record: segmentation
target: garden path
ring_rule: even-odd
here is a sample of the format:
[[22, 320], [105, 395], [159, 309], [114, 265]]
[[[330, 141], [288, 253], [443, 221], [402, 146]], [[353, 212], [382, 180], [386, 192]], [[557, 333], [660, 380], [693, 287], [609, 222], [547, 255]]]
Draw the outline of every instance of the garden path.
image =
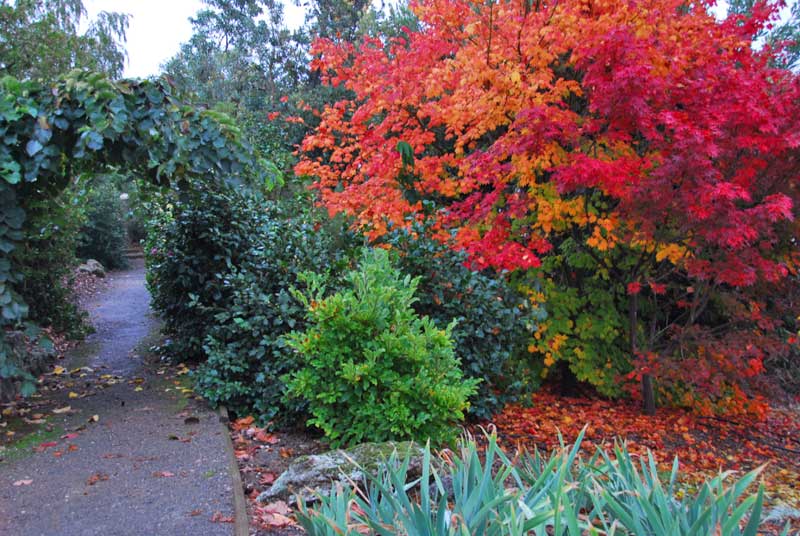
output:
[[[151, 314], [141, 261], [129, 271], [111, 273], [109, 287], [87, 306], [96, 331], [72, 357], [57, 379], [64, 387], [42, 395], [55, 409], [72, 409], [52, 414], [47, 423], [54, 428], [48, 441], [37, 440], [17, 459], [0, 463], [0, 535], [140, 535], [231, 534], [233, 502], [225, 448], [225, 428], [221, 426], [217, 415], [195, 400], [188, 399], [176, 382], [186, 376], [170, 376], [170, 371], [145, 363], [140, 351], [157, 332], [158, 322]], [[93, 371], [70, 372], [71, 367], [89, 366]]]

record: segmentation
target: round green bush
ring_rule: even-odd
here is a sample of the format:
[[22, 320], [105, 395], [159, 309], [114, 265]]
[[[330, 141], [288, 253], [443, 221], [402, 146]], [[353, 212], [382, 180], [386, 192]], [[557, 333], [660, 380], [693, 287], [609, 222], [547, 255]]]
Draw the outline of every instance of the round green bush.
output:
[[323, 278], [310, 274], [305, 275], [310, 288], [306, 296], [295, 293], [307, 307], [308, 329], [289, 335], [289, 345], [300, 354], [302, 368], [291, 375], [288, 384], [289, 395], [306, 400], [312, 417], [308, 422], [322, 430], [333, 446], [394, 439], [429, 439], [435, 443], [451, 442], [456, 435], [456, 423], [462, 419], [469, 406], [468, 397], [475, 392], [478, 380], [464, 380], [450, 340], [453, 325], [440, 330], [429, 317], [420, 317], [412, 307], [418, 280], [401, 274], [392, 264], [386, 250], [366, 249], [358, 269], [346, 275], [347, 287], [325, 298]]

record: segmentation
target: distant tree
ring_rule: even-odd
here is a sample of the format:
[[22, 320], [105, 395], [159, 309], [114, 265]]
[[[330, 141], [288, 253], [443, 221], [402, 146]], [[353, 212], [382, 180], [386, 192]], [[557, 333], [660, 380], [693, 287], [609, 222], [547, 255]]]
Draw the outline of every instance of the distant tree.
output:
[[284, 22], [282, 4], [273, 0], [204, 0], [205, 7], [191, 19], [194, 31], [190, 40], [182, 45], [179, 53], [163, 66], [164, 71], [174, 85], [188, 97], [204, 105], [221, 109], [231, 114], [244, 126], [248, 139], [282, 167], [288, 167], [293, 145], [301, 138], [304, 130], [269, 121], [269, 114], [277, 110], [288, 111], [288, 106], [280, 99], [302, 83], [307, 75], [307, 58], [302, 45], [303, 39], [287, 28]]
[[[794, 0], [786, 3], [789, 7], [789, 16], [781, 21], [774, 21], [774, 26], [765, 28], [757, 34], [757, 41], [762, 42], [766, 45], [776, 49], [775, 60], [776, 64], [784, 68], [796, 70], [800, 67], [800, 1]], [[728, 15], [742, 17], [742, 24], [753, 17], [757, 11], [768, 9], [769, 2], [751, 0], [731, 0], [728, 7]]]
[[205, 7], [191, 19], [194, 31], [189, 41], [182, 45], [180, 52], [165, 64], [164, 71], [178, 87], [191, 91], [208, 103], [231, 102], [253, 109], [263, 108], [270, 101], [277, 100], [285, 91], [299, 83], [305, 70], [305, 55], [299, 48], [295, 37], [284, 24], [282, 4], [273, 0], [205, 0]]
[[306, 19], [307, 28], [311, 35], [338, 41], [355, 42], [359, 36], [359, 24], [363, 16], [369, 12], [371, 3], [369, 0], [312, 0], [308, 8]]
[[0, 0], [0, 75], [10, 75], [20, 79], [38, 79], [51, 80], [75, 68], [83, 68], [104, 73], [113, 78], [121, 77], [127, 55], [124, 48], [129, 16], [120, 13], [102, 12], [91, 22], [82, 34], [79, 29], [87, 14], [82, 0]]

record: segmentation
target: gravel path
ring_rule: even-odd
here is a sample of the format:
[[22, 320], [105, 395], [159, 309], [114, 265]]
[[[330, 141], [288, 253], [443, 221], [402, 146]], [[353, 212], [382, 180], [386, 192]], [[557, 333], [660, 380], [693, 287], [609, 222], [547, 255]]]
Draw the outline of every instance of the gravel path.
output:
[[[224, 430], [216, 414], [182, 394], [168, 373], [160, 375], [143, 361], [136, 351], [159, 326], [149, 311], [149, 295], [144, 284], [144, 268], [139, 266], [131, 270], [111, 274], [110, 286], [88, 306], [96, 332], [72, 358], [70, 366], [89, 366], [95, 371], [50, 396], [54, 408], [72, 407], [70, 412], [54, 414], [51, 422], [62, 435], [53, 439], [55, 445], [41, 444], [23, 458], [0, 464], [0, 535], [203, 535], [232, 534], [233, 526], [229, 521], [233, 509], [231, 483], [227, 470]], [[90, 394], [82, 398], [68, 398], [70, 389]]]

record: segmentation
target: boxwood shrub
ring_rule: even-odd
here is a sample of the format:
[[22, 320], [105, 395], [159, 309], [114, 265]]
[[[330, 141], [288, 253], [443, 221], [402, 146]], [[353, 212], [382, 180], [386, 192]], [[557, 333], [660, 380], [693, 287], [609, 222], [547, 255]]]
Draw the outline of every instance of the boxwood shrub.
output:
[[431, 230], [418, 223], [411, 230], [395, 229], [383, 238], [381, 242], [397, 253], [399, 267], [403, 272], [419, 279], [417, 299], [413, 306], [418, 314], [429, 316], [441, 329], [456, 321], [451, 333], [455, 355], [460, 361], [464, 377], [480, 379], [478, 391], [471, 399], [470, 414], [475, 418], [488, 419], [506, 404], [516, 401], [539, 386], [538, 375], [532, 373], [531, 356], [527, 351], [527, 342], [543, 312], [530, 306], [530, 302], [501, 274], [475, 271], [469, 268], [466, 254], [454, 250], [445, 243], [431, 238]]

